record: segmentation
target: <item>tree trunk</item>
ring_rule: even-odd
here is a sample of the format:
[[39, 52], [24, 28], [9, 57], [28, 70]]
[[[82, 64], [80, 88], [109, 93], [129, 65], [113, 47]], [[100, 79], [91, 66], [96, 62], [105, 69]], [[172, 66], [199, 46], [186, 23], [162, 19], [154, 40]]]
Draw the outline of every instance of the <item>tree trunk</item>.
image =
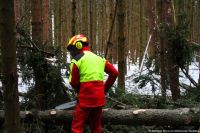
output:
[[21, 16], [20, 9], [20, 1], [18, 0], [14, 0], [14, 4], [15, 16], [15, 23], [17, 24], [20, 20], [20, 14]]
[[88, 37], [88, 11], [87, 10], [89, 6], [87, 3], [88, 0], [81, 0], [81, 7], [82, 11], [81, 9], [82, 16], [81, 20], [83, 21], [80, 22], [81, 26], [80, 29], [81, 27], [81, 33]]
[[93, 33], [93, 19], [94, 21], [93, 17], [93, 13], [92, 9], [94, 8], [93, 1], [95, 0], [89, 0], [87, 1], [88, 5], [87, 3], [88, 7], [88, 14], [87, 12], [88, 16], [88, 23], [85, 24], [88, 24], [88, 37], [90, 41], [91, 46], [90, 44], [90, 47], [92, 51], [93, 49], [93, 45], [95, 45], [93, 41], [93, 35], [92, 37]]
[[97, 30], [97, 4], [96, 0], [91, 1], [93, 2], [92, 5], [93, 19], [92, 24], [93, 22], [92, 26], [93, 24], [92, 29], [92, 34], [91, 32], [92, 36], [92, 41], [93, 39], [92, 44], [92, 49], [96, 54], [97, 52], [97, 42], [96, 44], [97, 40], [96, 42]]
[[20, 133], [20, 127], [19, 108], [18, 87], [17, 65], [16, 62], [16, 49], [15, 28], [15, 23], [14, 4], [14, 0], [0, 0], [0, 18], [1, 16], [0, 23], [0, 39], [2, 58], [2, 76], [3, 74], [2, 82], [4, 102], [5, 116], [5, 129], [6, 133]]
[[76, 16], [75, 18], [76, 14], [76, 1], [74, 0], [70, 1], [72, 2], [72, 13], [71, 18], [72, 16], [71, 25], [71, 32], [72, 36], [74, 36], [76, 31], [75, 27], [76, 23]]
[[[40, 0], [31, 0], [31, 7], [32, 25], [32, 38], [35, 43], [36, 41], [37, 46], [40, 48], [42, 45], [43, 40], [42, 38], [43, 34], [42, 29], [42, 25], [41, 2]], [[41, 79], [45, 76], [40, 73], [41, 68], [38, 68], [37, 64], [34, 64], [33, 67], [34, 75], [35, 87], [34, 85], [35, 94], [37, 98], [36, 99], [36, 108], [39, 110], [44, 110], [45, 108], [45, 93], [45, 89], [41, 82], [44, 79]]]
[[[198, 30], [199, 28], [200, 28], [200, 2], [198, 2], [198, 20], [197, 25], [198, 23]], [[198, 31], [197, 38], [197, 43], [199, 43], [200, 45], [200, 30], [199, 30]], [[198, 55], [197, 53], [198, 58], [197, 56], [198, 60], [197, 60], [199, 63], [199, 67], [200, 65], [200, 50], [198, 50]], [[198, 83], [200, 86], [200, 71], [199, 74], [199, 78]]]
[[91, 41], [92, 47], [92, 52], [93, 50], [96, 54], [97, 52], [97, 43], [96, 39], [97, 33], [97, 7], [96, 0], [92, 0], [92, 5], [91, 6], [92, 10], [90, 11], [94, 12], [92, 14], [92, 23], [91, 21], [92, 25], [91, 30], [93, 32], [89, 33], [93, 35], [91, 35], [92, 37], [92, 43]]
[[37, 44], [39, 46], [43, 45], [42, 44], [42, 24], [41, 9], [41, 1], [39, 0], [31, 0], [31, 11], [32, 15], [31, 13], [32, 17], [32, 35], [33, 39]]
[[98, 40], [98, 44], [97, 42], [98, 46], [98, 50], [101, 56], [102, 56], [104, 50], [103, 39], [103, 33], [104, 35], [103, 30], [103, 20], [102, 22], [103, 16], [103, 1], [97, 1], [97, 4], [100, 6], [97, 6], [98, 14], [98, 20], [97, 24], [98, 30], [97, 28], [98, 32], [98, 37], [99, 35]]
[[49, 16], [50, 12], [49, 9], [50, 11], [50, 5], [49, 0], [43, 0], [43, 10], [42, 14], [43, 26], [43, 43], [49, 43], [49, 39], [50, 25], [50, 14]]
[[61, 25], [62, 19], [61, 21], [62, 14], [62, 10], [61, 12], [62, 6], [61, 8], [62, 0], [55, 0], [54, 3], [54, 26], [55, 26], [54, 30], [55, 34], [54, 32], [55, 40], [54, 38], [55, 42], [55, 45], [60, 46], [61, 46]]
[[[166, 42], [163, 37], [164, 36], [160, 36], [159, 39], [160, 47], [159, 51], [160, 49], [159, 53], [160, 67], [161, 83], [161, 92], [163, 99], [166, 99], [166, 87], [167, 89], [166, 80], [166, 72], [165, 68], [166, 64], [166, 53], [165, 55], [166, 51], [165, 44]], [[157, 8], [158, 12], [159, 22], [160, 23], [164, 21], [164, 16], [165, 18], [163, 11], [163, 2], [162, 0], [158, 0], [157, 2], [158, 10]]]
[[49, 42], [51, 45], [52, 47], [54, 44], [54, 40], [53, 42], [54, 38], [54, 33], [53, 35], [54, 31], [52, 30], [54, 30], [53, 26], [53, 22], [51, 21], [53, 21], [54, 9], [54, 1], [50, 1], [49, 4], [49, 20], [50, 18], [49, 25]]
[[[167, 55], [168, 66], [169, 82], [170, 88], [172, 95], [172, 99], [175, 101], [179, 99], [180, 97], [179, 80], [179, 68], [177, 64], [173, 61], [172, 52], [170, 52], [171, 50], [169, 42], [166, 43], [168, 43], [167, 46], [167, 52], [166, 56]], [[173, 28], [174, 24], [173, 15], [172, 4], [171, 0], [169, 1], [164, 1], [163, 7], [164, 9], [165, 23], [167, 23], [170, 28]], [[164, 39], [167, 40], [167, 38]], [[174, 45], [176, 45], [175, 43]]]
[[148, 25], [149, 34], [153, 35], [152, 36], [151, 41], [150, 39], [150, 44], [148, 52], [150, 57], [153, 57], [155, 54], [155, 50], [154, 46], [156, 42], [156, 37], [155, 22], [155, 16], [154, 18], [155, 14], [153, 13], [154, 5], [153, 7], [154, 2], [153, 4], [154, 1], [152, 0], [148, 0], [147, 3], [147, 9]]
[[199, 109], [195, 109], [183, 108], [181, 109], [170, 110], [168, 109], [145, 109], [125, 110], [117, 110], [109, 109], [104, 111], [103, 116], [104, 122], [106, 122], [110, 123], [114, 125], [121, 125], [119, 124], [128, 125], [166, 125], [172, 125], [176, 126], [181, 125], [199, 125], [200, 121], [199, 123], [200, 116], [198, 115], [197, 115], [200, 110]]
[[[153, 126], [155, 125], [160, 126], [165, 126], [169, 125], [173, 126], [196, 125], [198, 126], [200, 123], [200, 117], [199, 112], [200, 114], [200, 109], [198, 108], [180, 108], [172, 110], [168, 109], [133, 109], [125, 110], [105, 109], [103, 111], [103, 123], [105, 124], [118, 125], [127, 125], [136, 126], [140, 125]], [[73, 120], [72, 119], [73, 110], [46, 110], [44, 111], [35, 112], [27, 111], [21, 111], [20, 113], [20, 117], [26, 121], [26, 120], [30, 122], [30, 120], [37, 117], [38, 118], [43, 121], [49, 122], [53, 122], [57, 121], [59, 123], [69, 121]], [[4, 111], [0, 110], [0, 120], [2, 123], [4, 116]]]
[[125, 91], [125, 71], [126, 67], [125, 69], [126, 64], [125, 66], [126, 61], [125, 56], [125, 27], [125, 2], [127, 1], [123, 0], [118, 0], [117, 3], [118, 1], [117, 17], [118, 25], [117, 27], [118, 31], [117, 35], [118, 33], [118, 68], [119, 72], [118, 81], [118, 87], [124, 91]]
[[135, 33], [134, 31], [134, 36], [135, 42], [134, 40], [135, 46], [135, 51], [134, 55], [135, 53], [135, 57], [134, 61], [137, 62], [139, 60], [140, 60], [139, 54], [140, 48], [140, 28], [139, 30], [140, 24], [140, 15], [138, 14], [137, 13], [138, 10], [140, 10], [138, 5], [141, 3], [139, 3], [140, 1], [139, 0], [135, 2], [134, 5], [134, 12], [135, 20], [134, 29]]
[[[136, 3], [135, 5], [134, 1], [131, 1], [130, 6], [131, 6], [130, 11], [130, 16], [131, 20], [130, 18], [131, 23], [130, 21], [131, 26], [130, 31], [130, 37], [128, 37], [132, 40], [130, 40], [131, 44], [130, 42], [130, 47], [131, 61], [133, 63], [135, 63], [136, 59], [135, 60], [136, 57], [136, 53], [135, 55], [136, 50], [136, 46], [137, 48], [136, 43], [136, 38], [135, 40], [136, 37], [135, 32], [131, 32], [134, 31], [136, 31], [135, 24], [136, 26], [136, 21], [135, 23], [136, 18], [137, 17], [135, 17], [133, 12], [134, 12], [135, 7]], [[134, 23], [131, 22], [134, 21]]]
[[139, 16], [139, 20], [140, 24], [139, 22], [139, 27], [140, 35], [139, 33], [140, 38], [139, 41], [140, 39], [139, 43], [140, 41], [139, 46], [139, 67], [141, 67], [142, 60], [144, 51], [144, 42], [143, 38], [144, 34], [143, 32], [144, 26], [143, 15], [144, 17], [143, 12], [143, 7], [144, 5], [143, 0], [139, 0], [139, 9], [140, 15]]

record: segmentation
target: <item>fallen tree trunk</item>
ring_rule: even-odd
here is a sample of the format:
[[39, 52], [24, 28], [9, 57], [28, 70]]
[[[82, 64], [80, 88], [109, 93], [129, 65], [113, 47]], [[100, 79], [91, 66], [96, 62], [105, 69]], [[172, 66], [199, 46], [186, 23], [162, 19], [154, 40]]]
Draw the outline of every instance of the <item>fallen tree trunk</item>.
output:
[[171, 110], [167, 109], [148, 109], [128, 110], [109, 110], [104, 113], [104, 121], [106, 121], [111, 123], [114, 125], [120, 124], [127, 125], [171, 125], [177, 126], [180, 125], [199, 125], [200, 123], [200, 118], [199, 109], [193, 108], [194, 109], [186, 108], [182, 108], [180, 109]]
[[[183, 125], [200, 125], [200, 109], [198, 108], [181, 108], [179, 109], [170, 110], [168, 109], [133, 109], [125, 110], [105, 109], [103, 111], [103, 118], [104, 124], [119, 125], [133, 125], [131, 126], [138, 125], [170, 125], [174, 126]], [[44, 111], [37, 111], [39, 112], [33, 111], [22, 111], [20, 112], [20, 116], [22, 120], [30, 120], [30, 118], [37, 118], [43, 121], [49, 121], [47, 122], [54, 121], [60, 121], [58, 122], [67, 121], [65, 120], [70, 121], [72, 120], [72, 116], [73, 110], [67, 110], [69, 111], [63, 110], [48, 110]], [[3, 121], [4, 117], [4, 112], [2, 109], [0, 112], [0, 120]]]

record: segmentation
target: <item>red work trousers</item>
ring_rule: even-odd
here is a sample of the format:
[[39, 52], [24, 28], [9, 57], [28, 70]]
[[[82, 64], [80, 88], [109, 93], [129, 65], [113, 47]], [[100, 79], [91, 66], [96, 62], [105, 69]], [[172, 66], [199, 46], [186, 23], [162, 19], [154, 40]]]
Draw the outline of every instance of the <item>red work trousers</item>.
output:
[[82, 133], [84, 128], [84, 123], [85, 125], [86, 120], [89, 120], [89, 124], [91, 132], [92, 133], [102, 133], [102, 107], [88, 108], [82, 108], [77, 104], [74, 111], [72, 125], [72, 133]]

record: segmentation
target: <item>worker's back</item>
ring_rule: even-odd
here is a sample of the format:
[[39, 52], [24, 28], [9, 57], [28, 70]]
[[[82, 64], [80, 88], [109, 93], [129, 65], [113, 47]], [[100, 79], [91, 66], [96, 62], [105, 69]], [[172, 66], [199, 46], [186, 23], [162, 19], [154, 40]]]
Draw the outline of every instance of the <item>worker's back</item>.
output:
[[89, 51], [85, 51], [81, 54], [85, 54], [78, 60], [77, 64], [76, 64], [79, 70], [80, 78], [80, 82], [97, 81], [103, 81], [104, 77], [105, 60], [105, 59], [102, 58]]
[[74, 63], [75, 63], [79, 70], [80, 82], [80, 87], [78, 97], [80, 105], [80, 106], [85, 107], [93, 107], [102, 106], [105, 104], [104, 85], [103, 81], [104, 79], [104, 74], [105, 64], [106, 60], [103, 58], [89, 51], [83, 51], [85, 52], [81, 53], [75, 57], [72, 61]]

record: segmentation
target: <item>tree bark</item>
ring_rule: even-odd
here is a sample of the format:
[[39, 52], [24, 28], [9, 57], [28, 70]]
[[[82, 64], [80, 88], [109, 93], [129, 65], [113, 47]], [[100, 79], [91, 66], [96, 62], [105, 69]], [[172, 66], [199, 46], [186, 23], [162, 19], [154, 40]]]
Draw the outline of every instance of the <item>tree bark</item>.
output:
[[20, 14], [21, 16], [20, 9], [20, 1], [18, 0], [14, 0], [14, 5], [15, 15], [15, 19], [16, 25], [20, 20]]
[[[177, 64], [173, 61], [173, 57], [172, 56], [174, 55], [170, 54], [173, 52], [170, 52], [171, 50], [169, 42], [167, 42], [167, 51], [166, 56], [167, 58], [169, 79], [170, 83], [169, 81], [170, 88], [172, 95], [172, 99], [175, 101], [179, 99], [180, 97], [179, 79], [179, 68]], [[173, 15], [172, 5], [172, 1], [171, 0], [169, 1], [165, 1], [163, 5], [164, 11], [165, 20], [164, 22], [168, 24], [171, 27], [169, 28], [174, 28], [172, 27], [176, 24], [174, 24]], [[167, 38], [163, 39], [166, 40], [167, 40]], [[176, 45], [175, 43], [174, 45]]]
[[93, 15], [92, 24], [93, 22], [92, 26], [93, 24], [92, 29], [92, 34], [91, 32], [92, 36], [92, 43], [91, 41], [92, 45], [92, 49], [96, 54], [97, 52], [97, 43], [96, 38], [97, 40], [96, 36], [97, 38], [97, 2], [98, 1], [94, 0], [92, 2], [92, 10], [93, 14], [92, 17]]
[[50, 25], [50, 14], [49, 16], [50, 11], [49, 13], [50, 8], [50, 4], [48, 0], [43, 0], [43, 10], [42, 14], [43, 26], [43, 43], [49, 43], [49, 39]]
[[153, 57], [155, 55], [155, 51], [156, 47], [155, 49], [156, 37], [156, 32], [155, 27], [156, 29], [155, 24], [155, 15], [153, 11], [154, 9], [153, 3], [154, 5], [153, 1], [154, 2], [153, 0], [148, 0], [147, 3], [147, 11], [146, 9], [147, 13], [148, 21], [147, 25], [148, 25], [149, 34], [153, 35], [152, 36], [151, 41], [150, 39], [150, 44], [148, 52], [149, 53], [149, 57]]
[[[191, 125], [199, 125], [200, 123], [200, 117], [199, 112], [200, 114], [200, 108], [181, 108], [172, 110], [168, 109], [133, 109], [125, 110], [105, 109], [103, 111], [103, 120], [104, 124], [121, 125], [130, 125], [134, 126], [139, 125], [144, 125], [148, 126], [157, 125], [161, 126], [166, 125], [176, 126]], [[21, 111], [20, 114], [21, 119], [25, 120], [30, 122], [31, 119], [38, 118], [43, 121], [50, 122], [56, 121], [60, 123], [60, 122], [71, 121], [72, 119], [73, 110], [48, 110], [44, 111], [35, 112], [27, 111]], [[2, 122], [4, 118], [4, 112], [2, 109], [0, 112], [0, 121]]]
[[[166, 41], [165, 41], [163, 36], [160, 35], [159, 37], [160, 49], [159, 47], [160, 53], [159, 52], [160, 67], [161, 83], [161, 93], [164, 100], [166, 99], [166, 94], [167, 84], [165, 65], [166, 67]], [[158, 7], [157, 11], [158, 9], [158, 15], [159, 23], [162, 23], [164, 20], [165, 15], [164, 17], [163, 5], [163, 1], [162, 0], [158, 0], [157, 3]]]
[[19, 108], [18, 87], [17, 63], [16, 62], [16, 49], [15, 28], [15, 23], [14, 4], [14, 0], [0, 0], [0, 39], [2, 59], [2, 84], [4, 101], [5, 115], [5, 129], [6, 133], [20, 133], [20, 127]]
[[[32, 25], [32, 38], [35, 43], [36, 41], [37, 46], [40, 48], [42, 45], [43, 40], [42, 38], [43, 34], [42, 29], [42, 19], [41, 6], [42, 2], [39, 0], [31, 0], [31, 7]], [[41, 75], [41, 68], [38, 69], [38, 68], [37, 64], [33, 64], [34, 78], [35, 84], [34, 89], [37, 97], [36, 102], [36, 108], [40, 110], [44, 110], [46, 108], [45, 105], [46, 101], [45, 100], [45, 89], [41, 82], [43, 80], [44, 76], [43, 72]]]
[[[79, 24], [80, 25], [82, 25], [78, 28], [80, 28], [80, 32], [89, 38], [88, 33], [88, 29], [89, 25], [88, 21], [89, 23], [88, 18], [89, 18], [88, 15], [89, 6], [88, 5], [88, 0], [80, 0], [80, 4], [79, 2], [80, 6], [80, 10], [79, 8], [80, 12], [80, 16], [81, 20], [77, 20]], [[78, 2], [77, 3], [78, 5]]]
[[139, 19], [139, 23], [140, 21], [139, 26], [139, 37], [140, 35], [139, 39], [140, 37], [139, 41], [140, 39], [139, 43], [140, 41], [139, 46], [139, 67], [141, 67], [142, 59], [143, 59], [144, 47], [144, 42], [143, 38], [144, 34], [143, 31], [144, 25], [143, 16], [144, 18], [143, 12], [143, 8], [144, 4], [143, 0], [139, 0], [139, 14], [140, 12]]
[[37, 43], [40, 47], [42, 44], [42, 19], [41, 15], [42, 17], [41, 10], [41, 1], [39, 0], [31, 0], [31, 7], [32, 23], [32, 36], [34, 41], [37, 42]]
[[72, 12], [71, 17], [72, 17], [71, 22], [71, 32], [72, 36], [74, 36], [76, 32], [76, 27], [75, 29], [76, 22], [76, 18], [75, 20], [76, 16], [76, 1], [74, 0], [71, 1], [72, 6], [72, 10], [71, 14]]
[[125, 91], [125, 71], [126, 67], [125, 69], [126, 64], [125, 51], [125, 22], [125, 2], [127, 1], [123, 0], [118, 0], [117, 3], [118, 1], [117, 16], [117, 21], [118, 21], [117, 25], [118, 33], [117, 32], [118, 36], [118, 67], [119, 71], [118, 82], [118, 87], [124, 91]]
[[62, 7], [61, 8], [62, 1], [60, 0], [55, 0], [54, 3], [54, 27], [55, 25], [54, 32], [55, 32], [54, 35], [55, 36], [54, 41], [55, 41], [55, 45], [60, 46], [61, 44], [61, 25], [62, 21], [61, 16], [62, 18], [62, 9], [61, 11]]

